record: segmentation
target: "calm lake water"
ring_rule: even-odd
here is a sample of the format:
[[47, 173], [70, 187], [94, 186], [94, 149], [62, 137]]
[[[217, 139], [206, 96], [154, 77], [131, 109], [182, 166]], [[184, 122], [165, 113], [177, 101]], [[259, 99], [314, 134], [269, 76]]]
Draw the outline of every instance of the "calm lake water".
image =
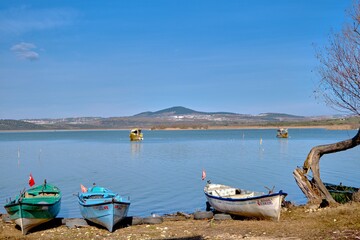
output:
[[[75, 195], [80, 191], [80, 184], [90, 187], [94, 182], [98, 185], [105, 186], [122, 195], [131, 197], [130, 216], [148, 216], [153, 213], [163, 214], [181, 211], [189, 213], [205, 209], [205, 197], [202, 190], [206, 182], [201, 180], [202, 169], [206, 169], [207, 179], [215, 183], [220, 183], [258, 191], [266, 191], [265, 186], [271, 188], [275, 185], [275, 191], [283, 190], [289, 194], [286, 199], [298, 204], [306, 203], [306, 199], [296, 184], [292, 174], [295, 168], [302, 165], [308, 153], [313, 146], [332, 143], [353, 137], [357, 131], [353, 130], [346, 131], [318, 129], [289, 129], [290, 139], [276, 139], [276, 130], [272, 129], [260, 130], [249, 129], [241, 130], [144, 131], [144, 142], [129, 142], [128, 131], [60, 131], [38, 132], [0, 132], [0, 201], [3, 206], [9, 197], [14, 198], [18, 192], [28, 186], [28, 178], [31, 171], [37, 185], [45, 180], [58, 186], [63, 194], [60, 217], [81, 217]], [[360, 146], [344, 152], [323, 156], [320, 163], [323, 181], [360, 187], [360, 158]], [[5, 209], [1, 207], [0, 212], [4, 213]]]

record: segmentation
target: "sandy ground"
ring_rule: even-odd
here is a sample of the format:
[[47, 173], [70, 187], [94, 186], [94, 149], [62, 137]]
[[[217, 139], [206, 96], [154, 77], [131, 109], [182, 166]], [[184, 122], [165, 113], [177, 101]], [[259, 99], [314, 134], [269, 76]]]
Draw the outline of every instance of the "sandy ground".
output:
[[188, 218], [182, 215], [177, 215], [169, 217], [164, 217], [164, 222], [160, 224], [149, 224], [120, 226], [112, 233], [98, 226], [89, 226], [69, 228], [58, 221], [36, 229], [24, 236], [19, 229], [14, 223], [7, 223], [0, 220], [0, 239], [113, 239], [124, 239], [128, 240], [143, 239], [176, 239], [181, 240], [188, 239], [192, 240], [219, 239], [360, 239], [360, 203], [355, 202], [335, 207], [319, 209], [314, 206], [300, 206], [283, 209], [280, 221], [260, 220], [251, 219], [241, 220], [216, 220], [212, 219], [204, 220], [194, 220], [192, 217]]

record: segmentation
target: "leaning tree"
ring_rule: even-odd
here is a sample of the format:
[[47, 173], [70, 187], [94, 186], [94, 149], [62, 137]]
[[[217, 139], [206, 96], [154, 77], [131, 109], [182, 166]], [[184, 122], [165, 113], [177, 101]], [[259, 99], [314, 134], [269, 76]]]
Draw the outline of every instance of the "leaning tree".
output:
[[[324, 98], [326, 103], [337, 110], [344, 111], [360, 116], [360, 0], [355, 0], [352, 8], [349, 13], [349, 22], [345, 24], [341, 31], [330, 35], [328, 45], [318, 51], [316, 55], [319, 61], [319, 67], [317, 71], [321, 78], [319, 86], [319, 91]], [[311, 203], [318, 203], [325, 199], [331, 204], [336, 203], [321, 180], [319, 164], [320, 159], [323, 155], [346, 150], [354, 147], [360, 144], [360, 127], [357, 134], [351, 139], [331, 144], [313, 147], [310, 151], [302, 167], [294, 170], [293, 175], [298, 185]], [[310, 171], [312, 172], [312, 179], [307, 178]]]

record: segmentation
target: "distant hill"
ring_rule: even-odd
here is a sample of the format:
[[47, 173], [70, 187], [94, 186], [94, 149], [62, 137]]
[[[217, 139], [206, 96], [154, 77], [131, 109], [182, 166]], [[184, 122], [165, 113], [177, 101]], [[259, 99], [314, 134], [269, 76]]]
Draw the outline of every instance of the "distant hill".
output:
[[350, 123], [354, 125], [359, 124], [359, 118], [346, 118], [338, 116], [334, 117], [330, 116], [326, 117], [309, 117], [299, 116], [282, 113], [264, 113], [257, 115], [242, 114], [227, 112], [203, 112], [194, 110], [180, 106], [176, 106], [153, 112], [149, 111], [140, 113], [132, 116], [122, 117], [113, 117], [109, 118], [93, 117], [64, 118], [56, 119], [34, 119], [12, 120], [0, 120], [0, 130], [32, 130], [89, 129], [129, 129], [135, 127], [154, 129], [177, 128], [184, 129], [203, 129], [221, 127], [268, 126], [274, 127], [285, 126], [302, 126], [338, 125]]
[[268, 121], [281, 120], [279, 121], [288, 120], [303, 120], [307, 118], [303, 116], [301, 116], [293, 115], [281, 113], [263, 113], [256, 116], [259, 118]]
[[186, 115], [207, 115], [226, 114], [234, 114], [236, 113], [220, 112], [203, 112], [197, 111], [187, 108], [179, 106], [175, 106], [177, 107], [173, 107], [161, 110], [155, 112], [151, 112], [149, 111], [141, 113], [134, 115], [134, 117], [146, 117], [163, 116], [167, 116]]
[[45, 129], [44, 127], [36, 124], [30, 123], [25, 121], [17, 120], [0, 120], [0, 130], [41, 130]]
[[237, 117], [239, 118], [265, 121], [276, 121], [284, 119], [301, 120], [306, 117], [280, 113], [264, 113], [257, 115], [240, 114], [236, 113], [228, 112], [205, 112], [197, 111], [187, 108], [179, 106], [168, 108], [153, 112], [149, 111], [140, 113], [133, 116], [134, 117], [164, 117], [187, 116], [205, 116], [203, 115], [209, 116], [220, 117], [218, 116]]

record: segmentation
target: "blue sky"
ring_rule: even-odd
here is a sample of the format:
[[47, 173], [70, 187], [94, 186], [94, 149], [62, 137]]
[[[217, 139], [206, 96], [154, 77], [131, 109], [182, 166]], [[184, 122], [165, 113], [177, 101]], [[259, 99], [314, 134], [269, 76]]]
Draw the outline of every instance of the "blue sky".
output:
[[339, 31], [346, 20], [346, 11], [352, 4], [352, 0], [273, 0], [236, 0], [148, 0], [108, 1], [92, 0], [85, 1], [35, 0], [31, 1], [1, 0], [0, 5], [0, 119], [51, 118], [91, 116], [109, 117], [114, 116], [129, 116], [145, 111], [155, 111], [174, 106], [182, 106], [201, 111], [226, 111], [245, 114], [256, 114], [274, 112], [308, 116], [334, 114], [338, 113], [316, 98], [313, 93], [320, 79], [316, 71], [315, 45], [324, 47], [331, 31]]

